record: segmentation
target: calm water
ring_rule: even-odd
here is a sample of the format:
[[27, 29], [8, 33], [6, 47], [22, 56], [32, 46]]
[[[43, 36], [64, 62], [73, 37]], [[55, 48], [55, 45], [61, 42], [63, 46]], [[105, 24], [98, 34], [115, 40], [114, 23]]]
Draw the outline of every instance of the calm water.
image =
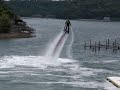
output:
[[95, 41], [101, 40], [103, 43], [106, 39], [110, 38], [108, 39], [114, 40], [115, 38], [120, 39], [120, 23], [118, 22], [106, 22], [84, 21], [72, 21], [72, 26], [75, 37], [72, 49], [72, 53], [73, 59], [68, 59], [67, 51], [67, 47], [69, 43], [70, 39], [69, 37], [63, 49], [63, 50], [59, 59], [55, 61], [45, 60], [43, 58], [44, 54], [46, 53], [47, 49], [46, 47], [50, 45], [49, 44], [55, 37], [55, 36], [59, 34], [62, 29], [64, 25], [64, 20], [49, 19], [31, 18], [24, 18], [24, 21], [28, 22], [28, 25], [36, 29], [37, 33], [37, 37], [34, 38], [18, 39], [0, 40], [0, 90], [117, 90], [117, 88], [113, 86], [113, 85], [106, 81], [106, 78], [110, 76], [120, 76], [120, 54], [119, 50], [116, 54], [111, 51], [113, 50], [107, 50], [109, 51], [102, 50], [99, 52], [93, 52], [90, 50], [84, 50], [84, 43], [85, 41], [89, 41], [91, 38], [94, 42]]

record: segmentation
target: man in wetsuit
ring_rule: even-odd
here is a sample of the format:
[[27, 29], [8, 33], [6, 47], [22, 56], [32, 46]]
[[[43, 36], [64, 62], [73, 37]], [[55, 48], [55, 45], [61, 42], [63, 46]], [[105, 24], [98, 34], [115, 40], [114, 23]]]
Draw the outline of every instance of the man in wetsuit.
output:
[[69, 32], [71, 24], [70, 20], [68, 20], [65, 22], [65, 26], [64, 31], [68, 33], [69, 35]]

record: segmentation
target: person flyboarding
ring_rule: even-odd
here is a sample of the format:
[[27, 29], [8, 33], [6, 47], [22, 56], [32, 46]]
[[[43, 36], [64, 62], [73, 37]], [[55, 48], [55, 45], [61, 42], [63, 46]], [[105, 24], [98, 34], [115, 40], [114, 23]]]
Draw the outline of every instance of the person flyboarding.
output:
[[71, 24], [70, 20], [67, 20], [65, 23], [64, 32], [66, 33], [63, 33], [63, 34], [56, 45], [54, 49], [53, 54], [54, 55], [56, 51], [59, 46], [60, 42], [61, 44], [67, 32], [69, 34]]
[[65, 22], [65, 27], [64, 28], [65, 34], [67, 32], [69, 35], [69, 32], [71, 24], [70, 20], [68, 20]]

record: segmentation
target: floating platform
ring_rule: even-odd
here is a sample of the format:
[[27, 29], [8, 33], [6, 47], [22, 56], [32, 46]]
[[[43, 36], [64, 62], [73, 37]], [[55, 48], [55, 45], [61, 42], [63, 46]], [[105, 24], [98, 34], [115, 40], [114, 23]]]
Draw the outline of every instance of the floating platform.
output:
[[107, 77], [107, 80], [113, 84], [115, 86], [119, 88], [120, 88], [120, 77]]

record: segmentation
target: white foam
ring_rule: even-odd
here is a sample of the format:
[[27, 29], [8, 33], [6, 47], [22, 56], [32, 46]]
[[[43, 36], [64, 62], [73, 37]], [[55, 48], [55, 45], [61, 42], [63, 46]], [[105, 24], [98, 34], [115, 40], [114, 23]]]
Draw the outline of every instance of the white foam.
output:
[[[106, 60], [102, 61], [104, 60], [94, 61], [92, 63], [105, 63], [103, 64], [108, 63], [115, 63], [120, 61], [118, 60], [112, 60], [108, 59], [110, 60]], [[92, 62], [90, 61], [84, 61], [87, 62], [91, 63]]]
[[24, 66], [39, 67], [45, 68], [47, 65], [52, 66], [57, 66], [62, 64], [63, 63], [72, 63], [73, 61], [69, 59], [65, 59], [59, 58], [59, 59], [55, 61], [46, 59], [45, 57], [41, 56], [5, 56], [1, 58], [0, 59], [1, 63], [0, 61], [0, 68], [12, 68], [16, 66], [20, 66], [20, 65]]
[[54, 61], [55, 60], [58, 58], [59, 58], [61, 52], [67, 39], [68, 35], [69, 34], [65, 34], [64, 38], [63, 38], [58, 46], [56, 51], [53, 53], [55, 53], [53, 57]]
[[[50, 82], [49, 79], [45, 82], [36, 82], [38, 81], [33, 82], [29, 81], [25, 81], [25, 82], [21, 80], [20, 82], [26, 83], [30, 83], [49, 84], [62, 84], [69, 85], [75, 87], [83, 87], [90, 88], [88, 87], [95, 88], [103, 87], [107, 90], [113, 90], [107, 88], [107, 84], [105, 87], [105, 84], [96, 81], [90, 80], [89, 81], [85, 80], [85, 77], [90, 78], [88, 77], [95, 76], [100, 73], [110, 72], [103, 69], [95, 69], [83, 67], [77, 60], [67, 59], [62, 58], [58, 58], [56, 61], [52, 60], [47, 60], [42, 56], [5, 56], [0, 58], [0, 69], [1, 69], [4, 71], [0, 71], [1, 74], [6, 75], [5, 77], [9, 76], [9, 74], [19, 78], [19, 77], [23, 77], [27, 75], [27, 77], [35, 76], [40, 77], [53, 77], [58, 79], [58, 81], [56, 81]], [[13, 83], [19, 82], [20, 81], [15, 81], [13, 80], [12, 84]], [[58, 72], [67, 73], [64, 75]], [[4, 70], [2, 69], [7, 68], [8, 71]], [[16, 68], [19, 66], [20, 66], [20, 68]], [[40, 72], [39, 72], [35, 70], [39, 70]], [[4, 77], [2, 76], [0, 76], [0, 77]], [[31, 68], [26, 68], [29, 67]], [[44, 70], [44, 73], [41, 72], [43, 72]], [[117, 89], [112, 89], [115, 90]]]
[[65, 33], [62, 29], [62, 33], [61, 31], [60, 34], [54, 38], [54, 40], [50, 43], [47, 51], [45, 55], [46, 59], [57, 60], [55, 59], [59, 58], [60, 54], [67, 39], [68, 35], [69, 34], [65, 34]]
[[22, 83], [35, 84], [44, 84], [45, 85], [50, 84], [48, 85], [57, 84], [62, 84], [71, 86], [76, 87], [90, 88], [97, 88], [101, 87], [101, 84], [103, 83], [95, 82], [86, 82], [82, 81], [76, 82], [78, 81], [67, 82], [63, 80], [64, 81], [53, 82], [49, 81], [51, 82], [37, 82], [23, 81], [18, 80], [14, 80], [10, 82], [13, 83]]
[[93, 89], [97, 88], [97, 90], [118, 90], [120, 89], [115, 87], [109, 83], [105, 82], [104, 83], [95, 81], [90, 81], [92, 82], [87, 81], [87, 82], [82, 80], [80, 81], [75, 81], [69, 82], [65, 80], [58, 81], [54, 82], [55, 81], [44, 82], [40, 82], [26, 81], [17, 80], [13, 80], [9, 83], [21, 83], [25, 84], [23, 83], [27, 84], [25, 83], [30, 84], [39, 84], [48, 85], [52, 85], [56, 84], [54, 85], [59, 84], [66, 85], [74, 87], [79, 87], [88, 88], [92, 88], [90, 89], [95, 88]]
[[71, 26], [70, 28], [70, 34], [72, 34], [68, 36], [71, 36], [70, 41], [70, 43], [68, 45], [66, 55], [67, 53], [68, 58], [74, 59], [73, 58], [71, 50], [72, 52], [72, 46], [74, 42], [74, 34]]

